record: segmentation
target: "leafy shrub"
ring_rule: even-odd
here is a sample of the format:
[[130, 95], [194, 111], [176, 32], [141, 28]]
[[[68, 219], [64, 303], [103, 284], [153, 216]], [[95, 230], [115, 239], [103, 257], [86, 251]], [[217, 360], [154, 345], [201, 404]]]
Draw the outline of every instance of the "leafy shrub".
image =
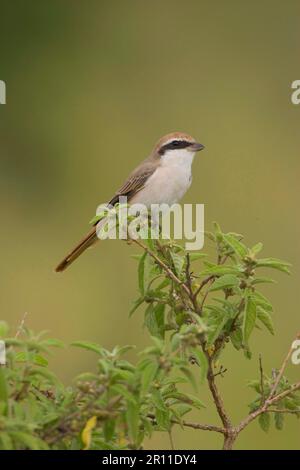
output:
[[[48, 367], [47, 355], [51, 348], [64, 346], [60, 341], [46, 338], [43, 333], [36, 335], [26, 327], [14, 337], [9, 337], [7, 324], [0, 323], [0, 336], [5, 339], [7, 351], [7, 365], [0, 367], [0, 448], [5, 449], [141, 449], [145, 438], [151, 436], [153, 432], [164, 431], [171, 435], [173, 426], [189, 427], [221, 433], [224, 438], [224, 449], [230, 449], [241, 431], [257, 417], [263, 430], [269, 430], [272, 414], [277, 429], [282, 429], [285, 413], [291, 413], [300, 416], [300, 382], [291, 385], [283, 374], [293, 351], [292, 346], [280, 369], [268, 377], [264, 372], [260, 361], [259, 378], [248, 383], [257, 392], [248, 415], [237, 425], [232, 424], [229, 413], [225, 408], [216, 381], [223, 376], [224, 369], [216, 371], [217, 360], [229, 343], [247, 358], [251, 358], [250, 340], [256, 326], [274, 334], [271, 302], [259, 291], [260, 285], [274, 281], [259, 274], [266, 268], [289, 272], [289, 264], [273, 258], [257, 258], [262, 248], [261, 242], [249, 249], [244, 244], [240, 235], [233, 233], [223, 233], [216, 223], [214, 232], [206, 234], [215, 246], [216, 262], [210, 262], [204, 253], [188, 253], [179, 245], [171, 241], [133, 240], [143, 251], [138, 260], [139, 297], [134, 303], [131, 315], [143, 305], [146, 325], [151, 336], [151, 345], [139, 354], [137, 361], [133, 364], [126, 360], [126, 353], [132, 346], [116, 347], [110, 352], [95, 343], [75, 342], [73, 346], [93, 351], [97, 362], [97, 373], [84, 373], [76, 378], [72, 387], [65, 387]], [[221, 422], [220, 426], [186, 421], [186, 416], [194, 408], [201, 409], [204, 405], [198, 397], [200, 385], [206, 382], [208, 386]], [[194, 389], [194, 395], [185, 392], [187, 381]]]

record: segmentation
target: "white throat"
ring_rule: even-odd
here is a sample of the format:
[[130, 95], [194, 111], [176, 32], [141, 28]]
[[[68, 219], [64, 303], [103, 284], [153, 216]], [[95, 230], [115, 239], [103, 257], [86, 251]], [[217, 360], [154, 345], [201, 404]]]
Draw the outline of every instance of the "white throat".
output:
[[161, 160], [161, 165], [164, 166], [173, 166], [182, 168], [183, 171], [191, 171], [191, 167], [195, 154], [195, 152], [191, 152], [190, 150], [184, 149], [173, 149], [167, 151], [162, 155]]
[[144, 188], [132, 199], [131, 203], [142, 203], [149, 207], [153, 204], [166, 204], [171, 205], [180, 201], [190, 186], [192, 180], [191, 169], [192, 163], [195, 153], [185, 149], [167, 150], [161, 157], [160, 164], [157, 169], [148, 180]]

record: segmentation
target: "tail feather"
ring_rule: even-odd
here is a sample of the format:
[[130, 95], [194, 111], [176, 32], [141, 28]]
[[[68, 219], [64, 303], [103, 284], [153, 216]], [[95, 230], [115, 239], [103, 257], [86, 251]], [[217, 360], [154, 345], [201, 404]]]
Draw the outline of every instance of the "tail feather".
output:
[[98, 239], [96, 231], [96, 227], [94, 227], [78, 244], [59, 264], [55, 269], [56, 272], [61, 272], [63, 271], [71, 264], [88, 248], [95, 243]]

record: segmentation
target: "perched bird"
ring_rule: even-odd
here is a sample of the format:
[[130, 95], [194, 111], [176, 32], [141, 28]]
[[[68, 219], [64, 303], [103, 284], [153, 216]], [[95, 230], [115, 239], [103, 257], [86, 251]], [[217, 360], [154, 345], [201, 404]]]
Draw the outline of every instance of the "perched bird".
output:
[[[179, 132], [175, 132], [162, 137], [157, 143], [149, 157], [142, 162], [129, 176], [125, 183], [115, 194], [109, 202], [112, 206], [119, 202], [119, 196], [126, 196], [128, 204], [143, 204], [149, 208], [153, 204], [166, 204], [171, 205], [179, 201], [184, 195], [190, 186], [192, 179], [191, 167], [196, 152], [202, 150], [205, 146], [196, 142], [194, 138], [187, 134]], [[98, 239], [95, 223], [92, 229], [62, 261], [56, 268], [56, 272], [62, 272], [89, 247], [95, 243]]]

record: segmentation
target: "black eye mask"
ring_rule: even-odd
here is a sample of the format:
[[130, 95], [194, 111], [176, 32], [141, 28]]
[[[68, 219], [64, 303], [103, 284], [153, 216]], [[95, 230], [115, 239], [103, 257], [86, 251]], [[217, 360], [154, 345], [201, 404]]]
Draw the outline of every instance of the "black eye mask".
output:
[[159, 154], [162, 155], [168, 150], [183, 149], [188, 147], [192, 145], [192, 143], [184, 140], [174, 140], [166, 144], [159, 150]]

